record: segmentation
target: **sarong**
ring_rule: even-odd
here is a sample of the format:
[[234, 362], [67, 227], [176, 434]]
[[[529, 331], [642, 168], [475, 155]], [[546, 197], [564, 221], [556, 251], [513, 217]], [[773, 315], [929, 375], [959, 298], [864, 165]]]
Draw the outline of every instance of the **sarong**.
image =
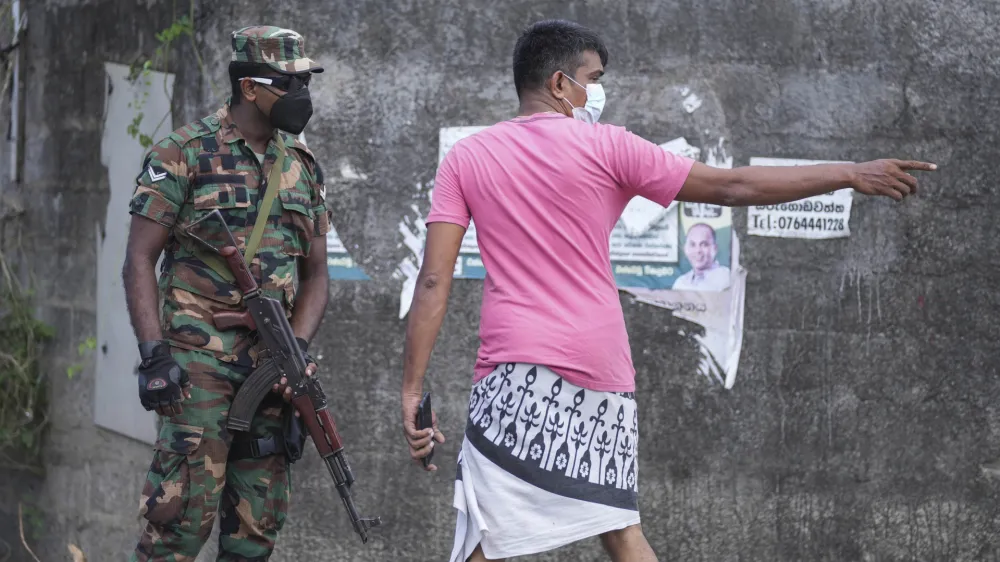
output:
[[525, 364], [503, 364], [472, 387], [467, 425], [459, 457], [454, 502], [457, 513], [456, 534], [450, 562], [465, 562], [479, 543], [488, 559], [506, 558], [544, 552], [602, 533], [640, 523], [637, 498], [638, 460], [638, 421], [634, 393], [601, 392], [575, 386], [544, 366]]

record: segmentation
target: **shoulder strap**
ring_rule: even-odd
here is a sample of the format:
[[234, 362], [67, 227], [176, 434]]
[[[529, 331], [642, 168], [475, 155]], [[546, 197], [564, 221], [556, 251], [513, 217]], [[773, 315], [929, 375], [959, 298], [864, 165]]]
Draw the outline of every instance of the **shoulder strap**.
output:
[[[258, 211], [256, 220], [244, 253], [244, 259], [249, 267], [257, 251], [275, 198], [280, 187], [280, 181], [286, 155], [286, 148], [281, 135], [277, 134], [275, 138], [278, 152], [276, 159], [266, 181], [264, 198]], [[229, 282], [233, 282], [235, 278], [225, 261], [220, 256], [203, 251], [200, 247], [195, 250], [198, 257], [224, 279]]]
[[265, 194], [257, 215], [256, 221], [249, 240], [247, 244], [244, 258], [248, 265], [253, 259], [259, 246], [268, 217], [275, 198], [280, 187], [280, 182], [286, 155], [286, 148], [280, 132], [275, 137], [278, 153], [267, 180]]

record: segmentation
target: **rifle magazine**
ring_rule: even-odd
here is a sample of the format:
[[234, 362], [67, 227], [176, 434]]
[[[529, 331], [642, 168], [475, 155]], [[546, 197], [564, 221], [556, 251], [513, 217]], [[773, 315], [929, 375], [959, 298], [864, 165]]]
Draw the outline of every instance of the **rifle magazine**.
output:
[[237, 431], [249, 431], [253, 417], [261, 402], [271, 390], [274, 384], [279, 382], [282, 374], [275, 361], [269, 360], [263, 365], [257, 368], [244, 382], [237, 393], [230, 409], [226, 425], [228, 430]]

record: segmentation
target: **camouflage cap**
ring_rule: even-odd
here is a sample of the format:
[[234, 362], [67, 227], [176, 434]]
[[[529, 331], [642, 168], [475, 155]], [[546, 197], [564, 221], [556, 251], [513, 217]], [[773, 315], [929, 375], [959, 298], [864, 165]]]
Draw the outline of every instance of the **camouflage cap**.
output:
[[232, 61], [266, 64], [277, 71], [287, 74], [293, 74], [307, 72], [323, 72], [323, 66], [305, 56], [304, 49], [305, 38], [295, 31], [274, 26], [248, 26], [240, 29], [232, 33]]

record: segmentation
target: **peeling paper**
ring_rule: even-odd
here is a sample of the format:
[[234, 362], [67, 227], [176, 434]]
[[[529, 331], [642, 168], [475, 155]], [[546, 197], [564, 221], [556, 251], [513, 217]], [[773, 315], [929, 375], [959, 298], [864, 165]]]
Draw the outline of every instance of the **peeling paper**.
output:
[[[417, 204], [412, 204], [411, 209], [415, 218], [405, 217], [398, 225], [398, 229], [403, 237], [402, 245], [407, 247], [411, 255], [403, 259], [392, 274], [394, 279], [403, 279], [403, 284], [401, 292], [399, 318], [403, 319], [408, 312], [412, 301], [417, 276], [419, 272], [419, 265], [422, 261], [424, 242], [426, 234], [426, 224]], [[418, 192], [423, 188], [422, 184], [418, 182], [415, 187]], [[429, 200], [433, 190], [428, 190], [427, 197]]]
[[636, 196], [627, 205], [619, 219], [627, 235], [632, 237], [639, 236], [647, 232], [652, 225], [666, 216], [667, 212], [671, 210], [675, 211], [678, 204], [676, 201], [671, 203], [669, 207], [665, 208], [657, 203], [640, 196]]
[[[480, 257], [477, 240], [475, 222], [471, 220], [463, 238], [454, 274], [454, 278], [464, 278], [481, 279], [485, 277], [485, 270]], [[489, 126], [462, 126], [460, 127], [441, 127], [439, 133], [439, 166], [445, 156], [458, 141], [473, 135], [487, 128]]]
[[732, 169], [733, 165], [733, 158], [724, 147], [725, 142], [725, 138], [720, 138], [716, 146], [708, 148], [706, 156], [705, 164], [711, 167], [723, 169]]
[[689, 113], [692, 113], [698, 109], [702, 105], [702, 101], [696, 94], [692, 93], [686, 96], [682, 102], [682, 106], [685, 111]]
[[403, 243], [416, 257], [418, 262], [422, 262], [423, 248], [423, 243], [426, 236], [426, 227], [421, 217], [415, 221], [416, 234], [410, 225], [410, 221], [405, 219], [399, 223], [399, 230], [403, 236]]
[[370, 278], [361, 267], [359, 267], [344, 244], [341, 240], [333, 224], [330, 224], [330, 229], [326, 235], [327, 253], [327, 260], [328, 274], [331, 279], [344, 280], [370, 280]]
[[342, 159], [340, 163], [339, 171], [343, 179], [352, 180], [367, 180], [368, 178], [367, 174], [361, 173], [355, 170], [346, 159]]
[[700, 148], [690, 145], [684, 137], [680, 137], [659, 145], [659, 147], [667, 151], [696, 160], [700, 160], [701, 152]]
[[397, 271], [393, 276], [398, 278], [402, 277], [404, 280], [401, 292], [401, 296], [399, 318], [402, 319], [407, 315], [412, 302], [417, 277], [420, 269], [415, 265], [411, 259], [407, 258], [401, 262]]
[[[347, 280], [370, 280], [367, 274], [356, 263], [341, 240], [334, 226], [331, 221], [330, 228], [326, 236], [328, 275], [330, 279]], [[308, 147], [304, 131], [298, 135], [297, 140]], [[325, 183], [321, 188], [321, 197], [326, 200], [326, 188]], [[343, 159], [341, 167], [341, 173], [343, 176], [344, 166], [348, 163]], [[359, 176], [361, 180], [368, 178]], [[357, 178], [345, 178], [349, 179], [359, 179]]]
[[685, 86], [681, 87], [675, 87], [675, 89], [680, 95], [684, 97], [681, 104], [683, 109], [688, 113], [692, 113], [702, 106], [702, 101], [700, 97], [691, 91], [690, 87]]
[[732, 265], [729, 289], [717, 292], [629, 289], [622, 290], [634, 296], [638, 302], [669, 309], [673, 312], [674, 316], [697, 324], [704, 328], [704, 333], [695, 335], [703, 355], [699, 367], [699, 373], [714, 383], [720, 384], [727, 390], [733, 387], [736, 379], [743, 338], [746, 277], [747, 271], [740, 263], [738, 236], [733, 232], [732, 237]]
[[441, 127], [439, 131], [439, 166], [445, 156], [456, 143], [465, 138], [481, 131], [487, 128], [487, 126], [462, 126], [458, 127]]
[[[639, 236], [647, 232], [651, 226], [667, 216], [668, 212], [675, 212], [679, 202], [674, 201], [666, 208], [648, 199], [637, 196], [630, 201], [620, 218], [620, 222], [628, 236], [634, 237]], [[666, 151], [696, 159], [700, 156], [700, 149], [689, 144], [684, 137], [679, 137], [658, 146]]]

